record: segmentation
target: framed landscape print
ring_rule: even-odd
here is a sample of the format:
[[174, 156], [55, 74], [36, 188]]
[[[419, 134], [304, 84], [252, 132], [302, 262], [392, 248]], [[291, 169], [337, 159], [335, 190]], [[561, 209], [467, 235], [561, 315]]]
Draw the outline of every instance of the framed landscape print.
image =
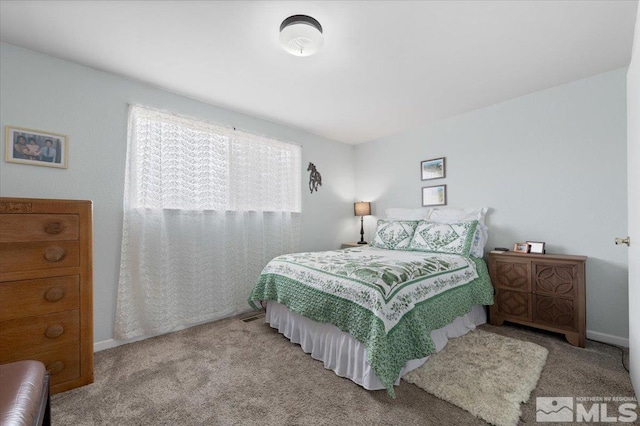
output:
[[6, 146], [5, 161], [15, 163], [60, 168], [67, 168], [68, 146], [68, 139], [67, 135], [50, 132], [10, 126], [6, 126], [6, 135], [5, 142]]
[[421, 162], [421, 180], [427, 180], [443, 178], [446, 176], [445, 163], [445, 157], [427, 160]]
[[438, 185], [436, 186], [422, 187], [422, 206], [437, 206], [446, 205], [446, 185]]

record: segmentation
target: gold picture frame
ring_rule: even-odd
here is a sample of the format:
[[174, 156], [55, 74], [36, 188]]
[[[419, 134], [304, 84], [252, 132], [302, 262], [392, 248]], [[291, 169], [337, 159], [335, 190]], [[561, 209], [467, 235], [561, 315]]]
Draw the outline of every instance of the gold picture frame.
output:
[[524, 254], [529, 253], [530, 249], [530, 244], [525, 242], [519, 242], [514, 244], [514, 248], [513, 249], [514, 253], [520, 253]]
[[7, 125], [5, 136], [5, 162], [48, 167], [67, 169], [68, 167], [68, 135], [51, 132]]

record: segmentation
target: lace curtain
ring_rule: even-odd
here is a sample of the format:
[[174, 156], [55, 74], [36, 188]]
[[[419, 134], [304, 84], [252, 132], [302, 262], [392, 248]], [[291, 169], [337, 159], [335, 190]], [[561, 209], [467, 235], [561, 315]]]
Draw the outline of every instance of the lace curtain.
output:
[[301, 150], [299, 146], [259, 136], [132, 105], [129, 111], [128, 139], [121, 260], [114, 337], [120, 339], [169, 332], [180, 326], [216, 319], [246, 311], [248, 294], [265, 264], [279, 254], [294, 252], [298, 249], [301, 197]]

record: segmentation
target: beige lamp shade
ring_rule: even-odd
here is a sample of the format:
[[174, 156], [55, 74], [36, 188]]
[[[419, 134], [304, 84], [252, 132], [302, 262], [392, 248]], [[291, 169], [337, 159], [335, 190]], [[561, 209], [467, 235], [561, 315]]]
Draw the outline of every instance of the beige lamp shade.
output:
[[357, 216], [362, 216], [371, 215], [371, 209], [370, 202], [358, 202], [354, 203], [354, 215]]

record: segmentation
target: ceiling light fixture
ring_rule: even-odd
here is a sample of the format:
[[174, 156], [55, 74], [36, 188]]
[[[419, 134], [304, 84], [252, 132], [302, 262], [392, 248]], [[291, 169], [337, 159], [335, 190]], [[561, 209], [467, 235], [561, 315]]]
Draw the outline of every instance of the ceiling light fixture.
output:
[[280, 27], [280, 32], [279, 41], [284, 50], [293, 55], [298, 56], [309, 56], [318, 52], [322, 46], [324, 41], [322, 26], [316, 19], [306, 15], [293, 15], [284, 20]]

